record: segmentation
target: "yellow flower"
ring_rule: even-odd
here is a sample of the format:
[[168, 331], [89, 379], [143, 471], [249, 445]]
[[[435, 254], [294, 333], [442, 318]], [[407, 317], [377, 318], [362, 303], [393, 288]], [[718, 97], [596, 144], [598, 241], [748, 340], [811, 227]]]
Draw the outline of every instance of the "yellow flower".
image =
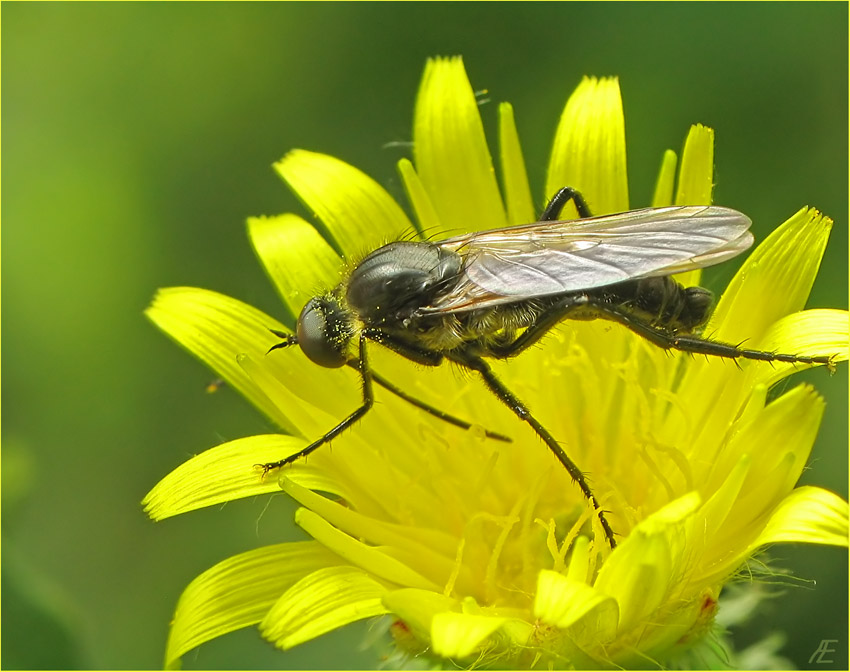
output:
[[[227, 559], [193, 580], [178, 603], [166, 654], [170, 666], [191, 648], [234, 629], [258, 624], [263, 636], [284, 650], [358, 619], [390, 614], [396, 646], [412, 655], [425, 654], [466, 666], [539, 667], [646, 667], [709, 634], [722, 587], [758, 549], [777, 542], [848, 544], [848, 503], [817, 487], [796, 487], [822, 418], [823, 401], [809, 385], [799, 385], [772, 399], [767, 390], [801, 366], [669, 354], [612, 322], [567, 322], [513, 362], [494, 362], [495, 373], [526, 403], [585, 472], [619, 539], [610, 549], [587, 502], [541, 441], [472, 376], [460, 376], [448, 366], [426, 370], [377, 345], [368, 350], [374, 370], [425, 402], [478, 423], [468, 432], [442, 422], [378, 387], [373, 411], [327, 447], [267, 478], [254, 465], [280, 460], [326, 432], [360, 403], [357, 372], [317, 367], [295, 347], [265, 355], [285, 325], [239, 301], [201, 289], [173, 288], [160, 291], [147, 314], [157, 325], [206, 363], [287, 432], [234, 440], [190, 459], [156, 486], [143, 502], [154, 519], [281, 488], [301, 504], [295, 520], [314, 540], [264, 547]], [[429, 61], [416, 104], [413, 163], [403, 159], [398, 167], [420, 230], [430, 237], [534, 221], [535, 212], [510, 105], [498, 106], [502, 191], [494, 172], [475, 98], [459, 58]], [[285, 303], [290, 324], [309, 298], [336, 285], [352, 260], [414, 228], [402, 209], [376, 182], [338, 159], [298, 149], [275, 165], [280, 174], [318, 219], [316, 228], [293, 214], [249, 220], [250, 239]], [[767, 350], [847, 359], [848, 315], [842, 310], [803, 310], [832, 222], [815, 211], [803, 208], [757, 247], [724, 293], [705, 332], [714, 339]], [[583, 193], [596, 215], [628, 210], [623, 112], [617, 80], [587, 78], [569, 99], [557, 130], [544, 195], [568, 184]], [[696, 125], [687, 136], [674, 195], [677, 155], [665, 153], [652, 205], [710, 203], [712, 187], [713, 131]], [[486, 439], [482, 427], [510, 435], [511, 444]]]

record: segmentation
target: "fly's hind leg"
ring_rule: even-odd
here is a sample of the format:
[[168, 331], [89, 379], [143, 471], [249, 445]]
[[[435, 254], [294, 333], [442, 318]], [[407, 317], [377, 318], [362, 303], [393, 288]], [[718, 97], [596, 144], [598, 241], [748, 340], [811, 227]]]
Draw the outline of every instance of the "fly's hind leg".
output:
[[743, 348], [731, 344], [709, 340], [690, 334], [681, 334], [664, 329], [647, 322], [619, 306], [602, 302], [594, 302], [593, 305], [607, 318], [620, 323], [647, 340], [664, 349], [671, 349], [698, 354], [735, 359], [746, 359], [760, 361], [826, 365], [830, 369], [834, 368], [834, 356], [810, 356], [786, 354]]

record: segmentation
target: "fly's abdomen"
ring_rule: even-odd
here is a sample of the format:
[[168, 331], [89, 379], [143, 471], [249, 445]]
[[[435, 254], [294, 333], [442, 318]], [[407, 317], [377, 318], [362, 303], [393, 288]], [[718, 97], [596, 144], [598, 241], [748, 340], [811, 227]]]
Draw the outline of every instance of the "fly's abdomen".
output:
[[710, 291], [700, 287], [691, 287], [685, 288], [669, 276], [659, 276], [620, 283], [605, 288], [599, 291], [606, 303], [618, 304], [655, 325], [675, 332], [691, 332], [705, 324], [710, 314], [713, 303], [713, 296]]

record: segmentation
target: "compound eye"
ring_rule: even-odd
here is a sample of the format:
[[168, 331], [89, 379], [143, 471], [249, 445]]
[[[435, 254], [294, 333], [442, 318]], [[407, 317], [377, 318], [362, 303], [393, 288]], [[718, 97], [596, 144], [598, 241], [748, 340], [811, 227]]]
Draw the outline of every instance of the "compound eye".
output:
[[297, 328], [298, 343], [306, 356], [317, 365], [329, 368], [339, 368], [347, 362], [346, 351], [349, 338], [344, 319], [338, 306], [320, 298], [313, 298], [305, 305], [298, 319]]

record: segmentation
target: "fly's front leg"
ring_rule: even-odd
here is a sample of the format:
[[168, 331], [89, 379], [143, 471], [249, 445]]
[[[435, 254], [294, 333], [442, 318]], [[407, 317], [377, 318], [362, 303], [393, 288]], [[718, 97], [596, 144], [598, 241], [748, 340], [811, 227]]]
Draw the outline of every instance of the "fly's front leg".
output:
[[413, 345], [381, 330], [372, 328], [362, 330], [362, 336], [382, 345], [410, 360], [423, 365], [430, 366], [439, 366], [443, 360], [443, 354], [437, 351]]
[[523, 421], [529, 424], [565, 468], [573, 480], [577, 483], [585, 498], [592, 504], [598, 516], [608, 543], [612, 549], [616, 547], [615, 535], [602, 510], [584, 475], [546, 428], [531, 414], [529, 410], [494, 374], [487, 363], [479, 357], [474, 356], [463, 353], [454, 353], [446, 356], [452, 361], [464, 367], [478, 372], [491, 392]]
[[[413, 406], [422, 410], [442, 421], [468, 431], [472, 426], [472, 424], [432, 406], [408, 394], [385, 378], [381, 376], [376, 372], [372, 372], [373, 381], [390, 392]], [[513, 439], [503, 434], [485, 429], [484, 432], [486, 438], [510, 443]]]
[[[369, 339], [379, 343], [410, 360], [423, 365], [432, 366], [439, 366], [444, 359], [442, 353], [412, 345], [391, 335], [376, 329], [367, 329], [362, 332]], [[377, 374], [373, 374], [374, 381], [392, 393], [416, 407], [449, 424], [468, 430], [472, 427], [473, 424], [433, 407], [410, 395]], [[511, 442], [512, 438], [485, 428], [484, 432], [486, 438], [506, 442]]]
[[366, 336], [361, 333], [359, 341], [359, 351], [358, 370], [361, 376], [362, 392], [363, 399], [361, 406], [345, 419], [318, 439], [296, 453], [276, 462], [253, 465], [262, 469], [264, 477], [271, 470], [290, 464], [310, 454], [318, 448], [332, 440], [360, 419], [372, 408], [374, 399], [372, 385], [372, 375], [368, 365], [366, 349]]

